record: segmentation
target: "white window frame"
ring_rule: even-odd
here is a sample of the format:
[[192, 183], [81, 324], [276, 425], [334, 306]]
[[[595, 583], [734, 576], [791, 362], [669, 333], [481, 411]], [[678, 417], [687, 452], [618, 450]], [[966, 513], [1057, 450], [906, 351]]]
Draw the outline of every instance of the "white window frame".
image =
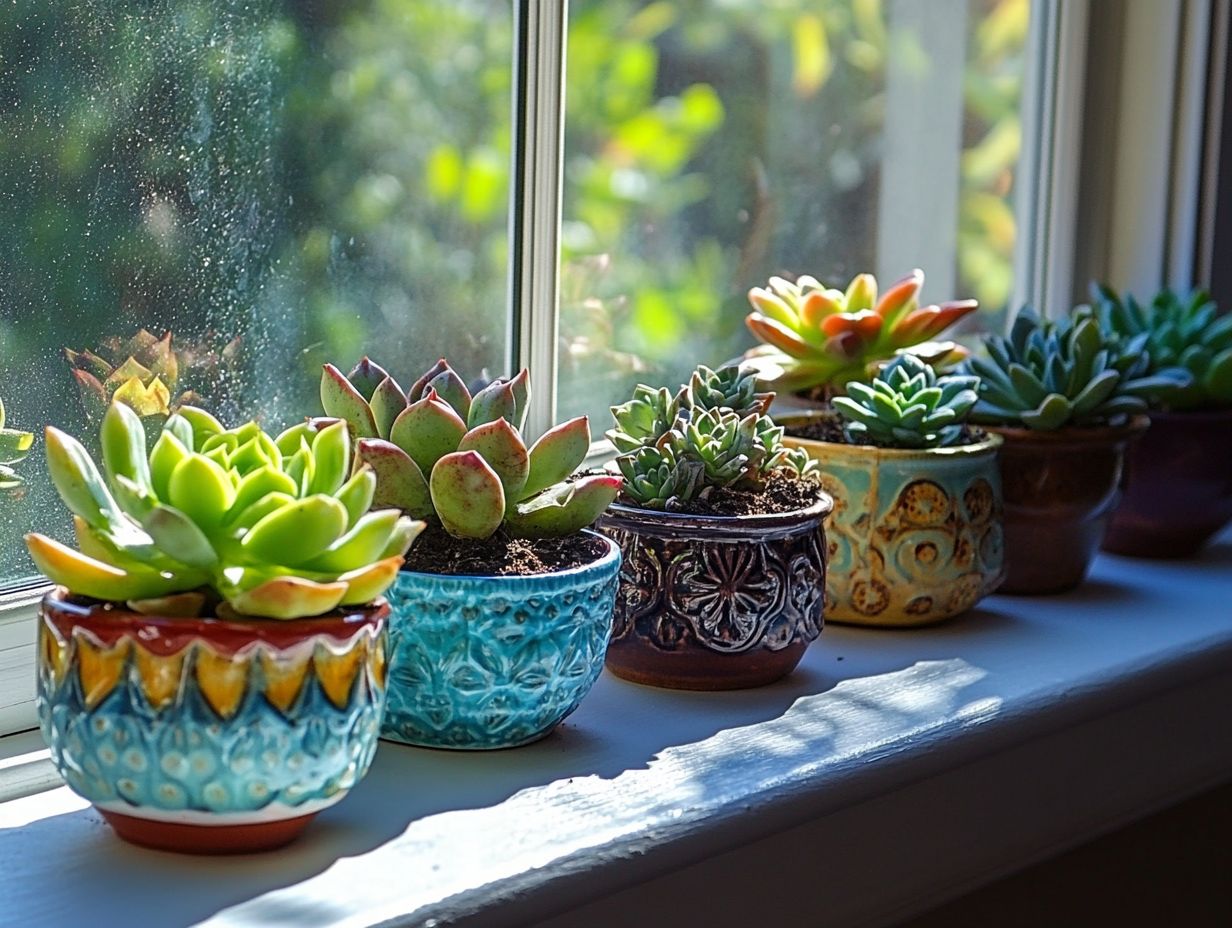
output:
[[[1135, 0], [1121, 5], [1120, 72], [1110, 99], [1094, 98], [1084, 76], [1105, 47], [1091, 41], [1091, 0], [1032, 0], [1031, 49], [1024, 96], [1024, 145], [1018, 172], [1018, 239], [1012, 308], [1028, 302], [1052, 313], [1068, 311], [1090, 278], [1107, 279], [1116, 286], [1147, 290], [1166, 282], [1182, 287], [1210, 272], [1223, 67], [1230, 0]], [[529, 367], [537, 373], [527, 428], [537, 435], [555, 420], [557, 382], [559, 240], [563, 162], [563, 131], [568, 0], [515, 0], [514, 139], [510, 216], [510, 369]], [[35, 633], [38, 600], [51, 585], [34, 581], [0, 590], [0, 735], [36, 726], [33, 702]], [[1083, 140], [1092, 133], [1093, 117], [1112, 113], [1116, 163], [1082, 164]], [[1102, 198], [1105, 216], [1082, 206], [1084, 191], [1101, 185], [1116, 195]], [[1084, 248], [1092, 228], [1108, 230], [1101, 249]], [[1135, 50], [1148, 43], [1152, 68], [1136, 66], [1145, 58]], [[1208, 63], [1208, 46], [1194, 39], [1211, 33], [1214, 54]]]

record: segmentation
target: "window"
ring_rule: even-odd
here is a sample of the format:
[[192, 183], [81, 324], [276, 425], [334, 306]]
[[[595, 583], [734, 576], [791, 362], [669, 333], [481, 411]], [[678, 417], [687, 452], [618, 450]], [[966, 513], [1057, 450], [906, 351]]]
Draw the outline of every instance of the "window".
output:
[[[444, 353], [476, 380], [534, 359], [539, 400], [532, 421], [589, 413], [596, 435], [635, 381], [675, 383], [697, 362], [720, 363], [753, 344], [744, 327], [745, 290], [780, 272], [841, 280], [870, 267], [884, 280], [925, 267], [927, 299], [976, 296], [983, 306], [971, 327], [998, 327], [1009, 304], [1036, 296], [1066, 307], [1072, 281], [1102, 274], [1107, 254], [1156, 278], [1157, 237], [1173, 243], [1178, 267], [1192, 248], [1157, 204], [1192, 201], [1176, 178], [1201, 173], [1202, 105], [1172, 107], [1181, 62], [1192, 72], [1177, 98], [1204, 101], [1206, 65], [1174, 38], [1206, 32], [1216, 4], [1110, 5], [1058, 0], [571, 0], [502, 0], [363, 0], [348, 4], [294, 0], [9, 0], [0, 14], [0, 389], [10, 426], [38, 433], [46, 422], [89, 438], [102, 396], [134, 375], [153, 414], [186, 394], [229, 419], [255, 412], [273, 427], [315, 410], [319, 364], [370, 352], [407, 378]], [[15, 609], [38, 587], [20, 537], [33, 527], [67, 536], [70, 522], [48, 483], [39, 442], [15, 468], [24, 483], [0, 495], [0, 731], [13, 688], [29, 690], [32, 625]], [[1102, 157], [1169, 148], [1185, 171], [1154, 172], [1151, 157]], [[1110, 207], [1144, 185], [1156, 192], [1123, 215]], [[557, 159], [555, 103], [564, 94], [564, 146]], [[1142, 49], [1162, 55], [1158, 69], [1133, 68]], [[112, 369], [132, 353], [145, 369]]]
[[[255, 413], [275, 427], [314, 411], [321, 362], [350, 363], [369, 350], [406, 375], [429, 366], [446, 346], [458, 367], [477, 376], [506, 368], [507, 248], [513, 25], [510, 0], [379, 0], [358, 4], [303, 3], [292, 0], [111, 0], [89, 4], [55, 0], [17, 0], [0, 16], [0, 227], [0, 391], [11, 426], [38, 433], [47, 422], [89, 439], [101, 399], [136, 371], [110, 369], [133, 355], [144, 371], [142, 399], [152, 415], [185, 395], [230, 419]], [[67, 535], [69, 520], [45, 475], [40, 442], [16, 468], [25, 484], [0, 497], [0, 582], [19, 580], [32, 573], [21, 538], [33, 526]], [[101, 357], [66, 361], [65, 349]], [[141, 345], [130, 341], [144, 329], [153, 335]]]
[[561, 271], [561, 412], [606, 418], [606, 405], [623, 399], [637, 380], [678, 384], [699, 360], [718, 364], [754, 343], [744, 327], [747, 290], [775, 274], [809, 274], [844, 283], [860, 270], [873, 269], [887, 283], [919, 265], [928, 271], [924, 296], [933, 301], [976, 296], [983, 307], [978, 327], [999, 325], [1010, 296], [1016, 228], [1013, 206], [1021, 129], [1020, 110], [1031, 0], [920, 3], [853, 0], [716, 0], [650, 3], [643, 0], [573, 0], [570, 14]]

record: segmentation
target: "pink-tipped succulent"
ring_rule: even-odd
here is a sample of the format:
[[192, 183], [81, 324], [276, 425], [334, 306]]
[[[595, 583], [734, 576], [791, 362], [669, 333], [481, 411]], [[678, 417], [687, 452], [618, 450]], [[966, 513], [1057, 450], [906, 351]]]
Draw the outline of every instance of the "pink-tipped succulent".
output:
[[622, 486], [619, 476], [591, 475], [571, 479], [590, 447], [588, 418], [579, 417], [552, 428], [530, 446], [521, 435], [530, 393], [529, 376], [525, 369], [513, 378], [499, 378], [472, 395], [466, 384], [443, 359], [405, 390], [382, 368], [365, 357], [347, 376], [331, 364], [324, 365], [320, 396], [325, 414], [346, 420], [358, 439], [356, 455], [377, 473], [376, 499], [383, 505], [395, 505], [416, 518], [436, 517], [454, 537], [485, 539], [502, 528], [514, 535], [537, 537], [568, 535], [590, 525], [614, 499]]
[[964, 358], [966, 351], [955, 343], [934, 341], [945, 329], [977, 308], [976, 300], [955, 301], [921, 307], [918, 298], [925, 276], [918, 268], [879, 295], [876, 279], [867, 273], [857, 275], [844, 291], [826, 288], [813, 277], [803, 275], [795, 283], [779, 277], [771, 278], [767, 286], [752, 289], [748, 296], [754, 311], [745, 318], [750, 331], [765, 345], [749, 353], [748, 361], [755, 366], [761, 379], [781, 391], [800, 392], [821, 388], [830, 393], [840, 392], [848, 381], [870, 379], [884, 362], [907, 349], [933, 366], [946, 366]]

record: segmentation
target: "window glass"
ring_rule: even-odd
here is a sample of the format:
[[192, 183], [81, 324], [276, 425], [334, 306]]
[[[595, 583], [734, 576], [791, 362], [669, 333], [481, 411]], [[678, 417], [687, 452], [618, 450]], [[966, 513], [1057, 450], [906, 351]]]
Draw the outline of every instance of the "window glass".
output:
[[637, 380], [675, 385], [698, 360], [717, 365], [754, 344], [742, 321], [748, 310], [745, 293], [774, 275], [810, 274], [843, 286], [858, 271], [873, 270], [886, 284], [919, 266], [926, 270], [925, 299], [978, 298], [983, 310], [968, 326], [999, 325], [1012, 284], [1014, 182], [1020, 143], [1019, 115], [1030, 0], [679, 0], [572, 0], [569, 28], [562, 275], [561, 412], [607, 418], [606, 405], [622, 400]]
[[[8, 0], [0, 14], [0, 388], [9, 426], [38, 433], [49, 422], [87, 439], [96, 428], [99, 400], [118, 386], [147, 408], [151, 423], [184, 396], [230, 419], [255, 413], [273, 428], [315, 411], [321, 362], [348, 364], [367, 351], [410, 380], [446, 350], [461, 371], [501, 373], [505, 355], [512, 17], [510, 0], [367, 0], [351, 3], [290, 0]], [[40, 436], [26, 460], [10, 465], [24, 483], [0, 492], [0, 581], [30, 574], [20, 536], [33, 527], [65, 535], [69, 524], [45, 475]]]

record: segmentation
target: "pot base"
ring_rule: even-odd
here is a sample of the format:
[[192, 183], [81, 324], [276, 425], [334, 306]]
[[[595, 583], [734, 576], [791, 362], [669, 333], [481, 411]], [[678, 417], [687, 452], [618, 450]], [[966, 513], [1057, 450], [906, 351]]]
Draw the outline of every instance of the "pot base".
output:
[[662, 651], [646, 646], [630, 646], [628, 655], [621, 653], [627, 649], [614, 642], [609, 647], [606, 666], [613, 675], [630, 682], [663, 688], [699, 691], [718, 691], [754, 688], [770, 684], [790, 674], [801, 661], [808, 642], [797, 641], [780, 650], [772, 651], [763, 648], [736, 654], [723, 654], [698, 648], [679, 651]]
[[153, 820], [107, 810], [97, 809], [120, 838], [133, 844], [153, 849], [192, 854], [241, 854], [275, 849], [286, 845], [299, 836], [315, 816], [315, 813], [276, 821], [214, 826]]
[[410, 737], [403, 737], [386, 727], [382, 732], [380, 740], [419, 748], [455, 752], [482, 752], [506, 750], [526, 746], [543, 740], [553, 733], [559, 725], [559, 723], [526, 738], [505, 743], [490, 743], [452, 744], [424, 739], [417, 739]]

